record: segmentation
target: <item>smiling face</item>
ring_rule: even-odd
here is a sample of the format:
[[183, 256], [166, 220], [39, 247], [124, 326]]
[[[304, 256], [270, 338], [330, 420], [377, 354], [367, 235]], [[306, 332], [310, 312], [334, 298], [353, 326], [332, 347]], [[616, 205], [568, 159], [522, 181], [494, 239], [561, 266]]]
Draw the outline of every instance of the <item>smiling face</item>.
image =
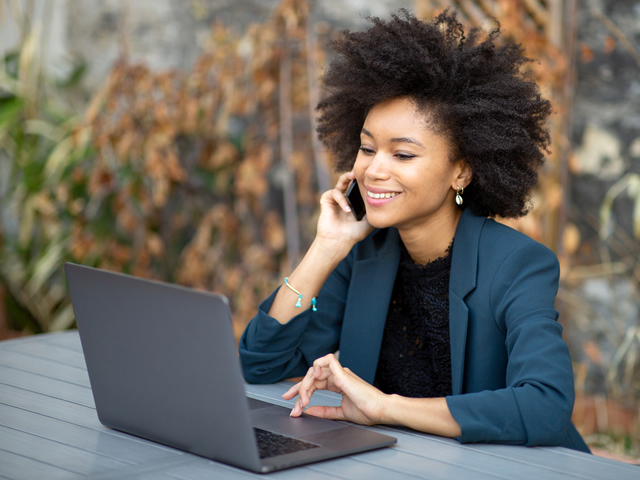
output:
[[451, 162], [450, 157], [450, 148], [448, 140], [428, 127], [424, 116], [419, 113], [409, 98], [390, 99], [375, 106], [368, 114], [361, 132], [361, 146], [354, 165], [354, 172], [366, 205], [368, 223], [377, 228], [397, 227], [401, 233], [458, 219], [459, 211], [455, 204], [455, 186], [467, 187], [471, 177], [469, 169], [463, 161]]

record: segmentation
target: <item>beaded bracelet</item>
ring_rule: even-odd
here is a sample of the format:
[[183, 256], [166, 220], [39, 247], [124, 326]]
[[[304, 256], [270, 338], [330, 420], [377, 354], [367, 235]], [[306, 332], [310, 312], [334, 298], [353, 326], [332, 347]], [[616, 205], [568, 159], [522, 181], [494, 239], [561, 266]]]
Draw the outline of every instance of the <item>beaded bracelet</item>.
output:
[[[288, 281], [288, 277], [285, 277], [284, 280], [285, 285], [295, 293], [299, 296], [295, 305], [296, 308], [301, 308], [301, 301], [303, 297], [303, 294], [299, 291], [294, 288]], [[310, 304], [313, 312], [317, 311], [316, 303], [318, 298], [314, 296]]]

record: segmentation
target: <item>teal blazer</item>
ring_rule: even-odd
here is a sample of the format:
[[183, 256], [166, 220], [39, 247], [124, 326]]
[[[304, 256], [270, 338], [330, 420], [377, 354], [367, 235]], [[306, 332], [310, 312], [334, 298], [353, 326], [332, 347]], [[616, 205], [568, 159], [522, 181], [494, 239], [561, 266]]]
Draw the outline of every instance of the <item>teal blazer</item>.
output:
[[[458, 441], [529, 445], [559, 445], [587, 452], [588, 448], [571, 422], [574, 394], [572, 364], [554, 305], [559, 279], [559, 264], [553, 252], [525, 235], [487, 218], [475, 216], [466, 208], [460, 219], [453, 244], [449, 290], [449, 314], [451, 357], [452, 395], [446, 398], [450, 411], [463, 432]], [[318, 312], [306, 309], [283, 326], [268, 314], [276, 292], [262, 303], [256, 316], [248, 325], [240, 340], [239, 351], [245, 378], [250, 383], [273, 383], [289, 377], [302, 376], [316, 358], [338, 350], [340, 362], [370, 384], [374, 381], [387, 313], [400, 258], [400, 238], [396, 228], [375, 230], [364, 240], [358, 243], [333, 272], [318, 295]]]

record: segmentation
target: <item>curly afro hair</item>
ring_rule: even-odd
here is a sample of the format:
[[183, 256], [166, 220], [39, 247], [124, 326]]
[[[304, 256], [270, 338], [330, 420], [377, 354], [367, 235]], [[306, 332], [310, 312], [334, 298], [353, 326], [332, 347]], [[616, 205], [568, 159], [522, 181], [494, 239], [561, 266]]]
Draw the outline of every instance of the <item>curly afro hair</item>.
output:
[[387, 21], [374, 17], [367, 18], [373, 25], [365, 32], [344, 32], [331, 44], [337, 54], [323, 78], [323, 97], [319, 104], [318, 136], [336, 160], [336, 169], [346, 171], [352, 169], [360, 144], [360, 133], [366, 117], [372, 107], [386, 100], [399, 97], [408, 97], [425, 116], [427, 126], [448, 138], [452, 147], [451, 160], [464, 159], [472, 170], [472, 181], [465, 190], [465, 203], [476, 215], [516, 218], [527, 214], [529, 209], [528, 198], [537, 181], [537, 170], [543, 162], [550, 142], [546, 121], [551, 112], [551, 104], [541, 97], [539, 88], [531, 76], [521, 72], [520, 66], [533, 60], [525, 57], [521, 45], [508, 42], [503, 46], [495, 46], [493, 40], [501, 32], [499, 27], [488, 35], [476, 28], [469, 31], [467, 37], [454, 12], [446, 11], [430, 22], [423, 22], [403, 9]]

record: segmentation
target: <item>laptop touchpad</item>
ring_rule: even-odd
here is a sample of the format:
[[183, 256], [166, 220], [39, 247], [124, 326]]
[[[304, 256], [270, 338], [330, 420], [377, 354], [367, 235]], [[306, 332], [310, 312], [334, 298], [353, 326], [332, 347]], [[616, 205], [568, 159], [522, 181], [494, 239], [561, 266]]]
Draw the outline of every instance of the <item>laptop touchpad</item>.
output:
[[303, 414], [301, 417], [293, 418], [289, 416], [290, 409], [276, 406], [251, 410], [250, 414], [252, 426], [267, 430], [284, 435], [299, 438], [318, 433], [344, 428], [347, 426], [340, 423]]

